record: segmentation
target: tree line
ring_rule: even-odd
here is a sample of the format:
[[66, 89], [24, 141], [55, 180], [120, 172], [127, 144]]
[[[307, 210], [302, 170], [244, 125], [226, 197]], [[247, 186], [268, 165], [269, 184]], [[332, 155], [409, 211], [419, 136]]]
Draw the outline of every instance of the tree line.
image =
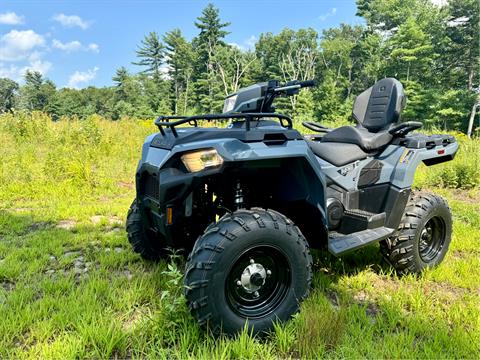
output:
[[357, 0], [357, 15], [365, 19], [365, 25], [342, 24], [319, 33], [310, 27], [296, 31], [286, 28], [277, 34], [265, 33], [260, 35], [253, 48], [247, 49], [225, 42], [230, 23], [222, 21], [218, 8], [209, 3], [194, 23], [199, 33], [189, 42], [178, 28], [161, 35], [155, 32], [148, 33], [137, 47], [135, 64], [139, 73], [131, 73], [124, 67], [117, 69], [111, 87], [78, 89], [60, 88], [37, 72], [26, 72], [23, 86], [9, 79], [0, 79], [0, 112], [42, 110], [56, 120], [64, 116], [83, 118], [94, 113], [115, 120], [125, 116], [139, 118], [151, 118], [159, 114], [187, 114], [220, 112], [226, 95], [252, 83], [274, 79], [282, 81], [316, 79], [319, 86], [289, 99], [281, 99], [277, 105], [277, 110], [304, 120], [333, 121], [350, 117], [354, 97], [382, 77], [396, 77], [404, 84], [409, 101], [403, 115], [406, 120], [419, 120], [432, 126], [465, 131], [474, 105], [478, 103], [480, 52], [479, 4], [477, 0], [450, 0], [443, 6], [436, 5], [430, 0]]

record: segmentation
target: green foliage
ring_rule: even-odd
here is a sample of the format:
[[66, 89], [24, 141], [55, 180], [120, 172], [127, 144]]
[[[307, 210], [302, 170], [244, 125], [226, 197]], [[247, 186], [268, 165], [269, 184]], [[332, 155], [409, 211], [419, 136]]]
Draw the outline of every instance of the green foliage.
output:
[[395, 69], [390, 71], [391, 74], [394, 70], [398, 74], [397, 77], [406, 81], [412, 79], [417, 79], [424, 77], [432, 62], [432, 54], [433, 47], [427, 34], [422, 29], [417, 20], [413, 17], [409, 17], [405, 22], [400, 25], [395, 33], [389, 40], [387, 45], [390, 49], [391, 62], [387, 65]]
[[173, 95], [173, 102], [174, 106], [173, 110], [174, 114], [186, 114], [188, 107], [192, 105], [191, 98], [192, 79], [194, 67], [194, 59], [195, 55], [192, 48], [192, 44], [185, 39], [179, 29], [175, 29], [166, 33], [163, 38], [166, 45], [166, 52], [168, 56], [166, 61], [169, 68], [169, 73], [172, 79]]
[[141, 72], [143, 73], [151, 75], [156, 79], [160, 79], [161, 75], [161, 68], [164, 62], [164, 45], [160, 42], [159, 35], [155, 32], [150, 32], [142, 41], [140, 46], [137, 51], [137, 56], [140, 60], [138, 62], [134, 62], [135, 65], [143, 66], [146, 68]]
[[477, 0], [451, 0], [443, 7], [428, 0], [357, 0], [358, 14], [365, 19], [365, 25], [352, 25], [344, 24], [324, 30], [320, 36], [313, 28], [293, 30], [286, 28], [276, 34], [266, 33], [260, 34], [254, 48], [246, 49], [238, 45], [226, 43], [229, 23], [222, 20], [219, 9], [209, 3], [194, 23], [198, 34], [189, 42], [178, 28], [162, 34], [151, 32], [146, 35], [137, 48], [137, 60], [133, 63], [142, 67], [140, 74], [129, 73], [125, 67], [120, 67], [112, 78], [113, 86], [104, 88], [68, 89], [56, 89], [54, 84], [39, 73], [29, 72], [25, 75], [25, 84], [20, 87], [9, 79], [0, 79], [0, 113], [26, 110], [47, 112], [54, 121], [66, 116], [84, 119], [95, 114], [115, 120], [125, 117], [148, 119], [160, 114], [190, 114], [222, 112], [224, 96], [252, 83], [276, 79], [281, 81], [317, 79], [318, 88], [303, 91], [300, 95], [276, 100], [276, 110], [299, 119], [344, 123], [351, 119], [351, 109], [355, 96], [381, 78], [396, 77], [404, 84], [408, 99], [402, 119], [420, 121], [429, 126], [465, 132], [471, 110], [476, 101], [479, 84], [480, 53], [478, 45], [480, 41], [479, 8]]
[[454, 134], [460, 146], [454, 161], [449, 162], [437, 165], [431, 168], [421, 167], [416, 175], [416, 180], [414, 185], [418, 187], [440, 187], [458, 189], [470, 189], [480, 187], [480, 140], [469, 140], [464, 134]]
[[218, 78], [214, 68], [214, 56], [219, 47], [227, 46], [222, 39], [230, 33], [223, 29], [230, 25], [230, 23], [222, 23], [219, 14], [219, 9], [210, 3], [203, 9], [202, 14], [194, 24], [200, 31], [199, 35], [192, 40], [193, 49], [196, 54], [196, 59], [193, 77], [195, 81], [193, 88], [197, 102], [198, 111], [210, 113], [218, 112], [222, 109], [224, 93], [222, 93], [222, 85]]
[[13, 111], [15, 107], [16, 103], [17, 93], [19, 89], [19, 85], [15, 81], [8, 79], [4, 78], [0, 78], [0, 113], [9, 112]]
[[36, 110], [39, 111], [46, 110], [54, 95], [56, 90], [55, 85], [49, 80], [45, 80], [42, 75], [42, 74], [36, 71], [32, 71], [28, 70], [25, 75], [25, 85], [21, 89], [22, 94], [21, 99], [23, 108], [32, 111]]

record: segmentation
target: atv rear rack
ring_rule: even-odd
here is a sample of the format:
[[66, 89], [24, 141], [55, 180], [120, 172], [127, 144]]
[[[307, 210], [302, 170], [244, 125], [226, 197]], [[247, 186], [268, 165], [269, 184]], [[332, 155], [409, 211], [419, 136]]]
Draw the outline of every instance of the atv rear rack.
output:
[[[277, 118], [282, 126], [288, 129], [293, 129], [292, 119], [285, 115], [277, 113], [234, 113], [230, 114], [226, 113], [227, 114], [211, 114], [191, 116], [190, 117], [182, 116], [159, 116], [154, 123], [158, 127], [161, 134], [165, 136], [165, 131], [164, 127], [169, 128], [174, 136], [178, 138], [178, 134], [175, 128], [177, 126], [187, 123], [194, 127], [198, 127], [198, 120], [205, 120], [209, 121], [216, 120], [245, 119], [245, 130], [250, 132], [251, 126], [251, 121], [255, 119], [258, 120], [262, 118]], [[178, 120], [171, 123], [169, 120]], [[286, 126], [284, 123], [286, 120]]]

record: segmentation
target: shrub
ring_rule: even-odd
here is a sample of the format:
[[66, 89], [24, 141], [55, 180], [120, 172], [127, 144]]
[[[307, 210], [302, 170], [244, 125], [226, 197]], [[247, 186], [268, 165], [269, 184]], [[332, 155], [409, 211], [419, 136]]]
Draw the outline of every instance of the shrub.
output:
[[415, 186], [420, 188], [425, 187], [441, 187], [448, 188], [471, 189], [480, 186], [480, 139], [469, 139], [463, 134], [456, 133], [455, 135], [459, 144], [459, 149], [454, 160], [441, 164], [430, 167], [421, 166], [417, 172]]

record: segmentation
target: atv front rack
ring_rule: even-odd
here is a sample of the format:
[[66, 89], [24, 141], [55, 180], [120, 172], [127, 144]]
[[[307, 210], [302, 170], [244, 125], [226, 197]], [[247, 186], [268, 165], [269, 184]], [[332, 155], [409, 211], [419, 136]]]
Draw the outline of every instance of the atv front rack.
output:
[[[197, 115], [188, 117], [184, 116], [159, 116], [154, 123], [158, 127], [161, 134], [165, 136], [165, 131], [164, 127], [169, 128], [174, 136], [178, 138], [178, 134], [175, 128], [177, 126], [187, 123], [192, 126], [198, 127], [198, 121], [203, 120], [211, 121], [218, 120], [245, 119], [245, 130], [250, 132], [251, 126], [251, 121], [258, 120], [262, 118], [274, 118], [279, 119], [280, 125], [288, 129], [293, 129], [292, 119], [285, 115], [277, 113], [234, 113], [230, 114], [226, 113], [227, 114], [215, 114]], [[169, 120], [178, 120], [171, 123]], [[285, 120], [286, 124], [283, 124]]]

